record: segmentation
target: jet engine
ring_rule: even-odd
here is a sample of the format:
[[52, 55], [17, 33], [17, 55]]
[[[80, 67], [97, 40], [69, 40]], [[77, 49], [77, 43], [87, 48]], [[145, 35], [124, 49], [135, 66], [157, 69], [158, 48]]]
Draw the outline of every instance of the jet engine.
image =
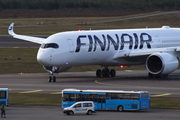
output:
[[166, 75], [172, 72], [177, 69], [177, 68], [179, 64], [178, 60], [174, 55], [167, 53], [156, 53], [152, 54], [147, 58], [146, 63], [146, 67], [148, 71], [152, 74], [158, 75], [156, 74]]

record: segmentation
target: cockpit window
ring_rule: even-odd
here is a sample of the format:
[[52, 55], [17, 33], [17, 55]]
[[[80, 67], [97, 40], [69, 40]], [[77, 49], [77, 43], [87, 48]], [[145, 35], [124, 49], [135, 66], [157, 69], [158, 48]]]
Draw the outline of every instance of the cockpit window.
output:
[[41, 48], [59, 48], [58, 44], [54, 43], [46, 43], [48, 44], [43, 43], [41, 46]]

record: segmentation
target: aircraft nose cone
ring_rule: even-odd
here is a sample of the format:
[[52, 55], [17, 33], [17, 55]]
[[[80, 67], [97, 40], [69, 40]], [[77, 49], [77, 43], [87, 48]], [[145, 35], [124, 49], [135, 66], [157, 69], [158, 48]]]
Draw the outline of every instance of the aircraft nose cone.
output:
[[41, 65], [49, 65], [50, 63], [50, 57], [46, 55], [42, 54], [44, 53], [39, 53], [38, 51], [37, 60]]

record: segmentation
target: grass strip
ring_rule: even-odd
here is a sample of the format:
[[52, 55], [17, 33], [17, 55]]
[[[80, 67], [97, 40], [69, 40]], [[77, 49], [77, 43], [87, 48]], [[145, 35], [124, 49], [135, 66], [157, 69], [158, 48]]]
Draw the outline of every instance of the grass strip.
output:
[[[13, 93], [9, 93], [9, 104], [12, 105], [30, 105], [47, 106], [61, 106], [62, 97], [61, 94], [31, 94], [33, 93], [29, 94]], [[162, 109], [180, 109], [180, 98], [170, 97], [151, 97], [150, 102], [150, 106], [151, 108]]]
[[61, 104], [61, 100], [62, 102], [61, 97], [62, 99], [61, 94], [54, 94], [56, 95], [48, 94], [32, 94], [16, 93], [9, 93], [9, 105], [31, 105], [46, 106], [60, 106]]
[[[0, 74], [9, 73], [36, 73], [47, 72], [43, 69], [42, 65], [39, 64], [36, 57], [37, 55], [38, 48], [0, 48], [0, 54], [1, 52], [0, 59], [0, 68], [4, 68], [2, 69], [0, 69]], [[72, 72], [77, 71], [75, 72], [82, 71], [96, 71], [97, 69], [101, 69], [101, 66], [97, 65], [89, 65], [87, 66], [75, 66], [68, 70], [68, 72]], [[127, 68], [125, 67], [122, 69], [123, 68], [118, 68], [118, 66], [114, 67], [109, 67], [109, 69], [124, 70], [131, 69], [145, 69], [145, 66], [136, 66]]]
[[180, 98], [178, 97], [152, 97], [150, 101], [150, 106], [151, 108], [166, 109], [180, 109]]

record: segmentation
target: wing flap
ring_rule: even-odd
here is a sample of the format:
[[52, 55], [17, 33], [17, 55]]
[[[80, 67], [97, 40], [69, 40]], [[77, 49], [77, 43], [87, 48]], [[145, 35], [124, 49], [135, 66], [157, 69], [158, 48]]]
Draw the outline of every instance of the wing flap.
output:
[[11, 23], [10, 27], [9, 25], [8, 33], [15, 38], [27, 41], [32, 42], [39, 44], [42, 44], [44, 40], [47, 40], [45, 38], [33, 37], [32, 36], [20, 35], [15, 34], [13, 30], [14, 24], [15, 23]]

